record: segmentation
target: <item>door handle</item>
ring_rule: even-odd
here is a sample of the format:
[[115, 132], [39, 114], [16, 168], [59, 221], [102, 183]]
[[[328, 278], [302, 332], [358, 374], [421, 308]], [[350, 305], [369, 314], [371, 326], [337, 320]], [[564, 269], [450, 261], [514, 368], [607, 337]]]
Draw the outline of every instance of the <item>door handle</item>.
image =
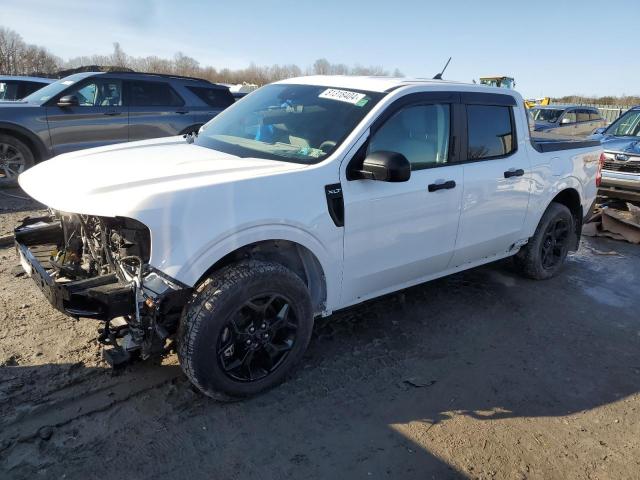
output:
[[114, 116], [121, 115], [121, 112], [115, 111], [108, 111], [103, 114], [106, 116]]
[[177, 110], [175, 113], [183, 115], [184, 114], [186, 114], [190, 112], [187, 110]]
[[452, 180], [449, 180], [441, 183], [437, 183], [429, 184], [428, 187], [428, 191], [430, 192], [434, 192], [439, 190], [448, 189], [452, 189], [456, 187], [456, 182]]
[[508, 178], [522, 176], [524, 175], [524, 170], [522, 169], [511, 169], [504, 172], [504, 178]]

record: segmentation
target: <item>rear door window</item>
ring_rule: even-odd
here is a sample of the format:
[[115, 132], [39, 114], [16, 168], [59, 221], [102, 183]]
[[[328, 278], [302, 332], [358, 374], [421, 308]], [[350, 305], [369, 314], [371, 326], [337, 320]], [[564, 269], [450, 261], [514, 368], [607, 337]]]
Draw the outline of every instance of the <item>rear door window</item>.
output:
[[132, 106], [175, 107], [184, 106], [184, 101], [167, 82], [132, 81], [130, 82], [131, 102]]
[[583, 122], [590, 121], [590, 111], [586, 109], [581, 109], [577, 110], [577, 121], [579, 122]]
[[220, 108], [224, 109], [234, 103], [235, 99], [229, 90], [225, 88], [190, 87], [185, 87], [197, 96], [201, 100], [209, 106], [216, 108]]
[[472, 160], [487, 159], [505, 156], [516, 150], [515, 135], [511, 107], [501, 106], [467, 105], [467, 116], [468, 146], [467, 159]]
[[18, 98], [19, 92], [19, 86], [17, 82], [12, 82], [6, 81], [8, 82], [0, 82], [0, 100], [13, 100]]

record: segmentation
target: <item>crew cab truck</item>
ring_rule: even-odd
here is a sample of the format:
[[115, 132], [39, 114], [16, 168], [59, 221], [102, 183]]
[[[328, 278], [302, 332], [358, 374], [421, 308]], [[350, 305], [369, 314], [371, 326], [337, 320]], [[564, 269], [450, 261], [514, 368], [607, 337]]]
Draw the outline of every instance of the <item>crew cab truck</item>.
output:
[[302, 356], [310, 340], [314, 318], [407, 287], [510, 256], [525, 275], [538, 280], [557, 275], [569, 250], [577, 249], [582, 223], [595, 200], [602, 150], [597, 141], [536, 140], [530, 136], [523, 100], [517, 92], [451, 82], [359, 77], [317, 76], [286, 80], [257, 89], [203, 126], [198, 134], [103, 147], [58, 156], [23, 173], [18, 180], [26, 192], [52, 209], [52, 216], [29, 219], [14, 231], [22, 264], [53, 305], [70, 316], [102, 320], [99, 340], [105, 344], [105, 357], [112, 365], [165, 352], [174, 344], [185, 374], [204, 394], [221, 399], [253, 395], [282, 381]]

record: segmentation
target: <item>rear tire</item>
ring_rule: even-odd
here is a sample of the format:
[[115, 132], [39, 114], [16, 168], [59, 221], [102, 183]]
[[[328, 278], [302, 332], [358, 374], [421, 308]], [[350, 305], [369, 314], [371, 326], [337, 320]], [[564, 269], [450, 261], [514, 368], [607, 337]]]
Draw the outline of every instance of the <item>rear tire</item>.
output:
[[307, 286], [294, 272], [277, 263], [252, 260], [230, 265], [213, 274], [198, 286], [192, 299], [185, 309], [178, 332], [178, 356], [185, 374], [200, 391], [214, 399], [228, 401], [256, 394], [280, 383], [302, 357], [310, 341], [313, 325], [313, 311]]
[[542, 280], [555, 276], [563, 266], [572, 241], [575, 239], [575, 221], [570, 211], [565, 205], [554, 202], [550, 204], [543, 215], [533, 236], [529, 241], [516, 255], [514, 259], [516, 265], [523, 275], [531, 279]]
[[4, 134], [0, 134], [0, 187], [12, 187], [18, 185], [18, 175], [34, 165], [35, 159], [33, 154], [29, 147], [22, 141], [10, 135]]

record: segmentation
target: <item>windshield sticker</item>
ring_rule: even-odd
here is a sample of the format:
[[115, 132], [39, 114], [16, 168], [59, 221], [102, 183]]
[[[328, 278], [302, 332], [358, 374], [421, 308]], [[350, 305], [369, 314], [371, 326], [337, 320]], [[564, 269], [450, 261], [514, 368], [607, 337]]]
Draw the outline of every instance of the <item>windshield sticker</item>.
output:
[[359, 106], [362, 106], [366, 104], [366, 100], [364, 103], [360, 104], [361, 101], [365, 99], [366, 95], [362, 93], [360, 93], [344, 90], [329, 88], [320, 93], [319, 98], [335, 100], [344, 102]]

